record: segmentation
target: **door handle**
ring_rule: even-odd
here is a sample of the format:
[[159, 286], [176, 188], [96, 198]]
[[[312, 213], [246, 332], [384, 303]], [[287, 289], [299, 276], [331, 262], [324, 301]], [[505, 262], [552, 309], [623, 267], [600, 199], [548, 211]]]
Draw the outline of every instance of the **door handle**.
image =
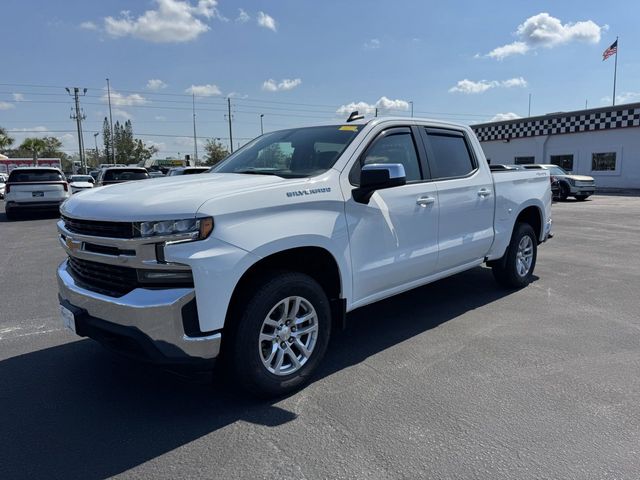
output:
[[491, 195], [491, 190], [484, 188], [483, 188], [478, 191], [478, 196], [483, 197], [483, 198], [488, 196]]
[[416, 200], [416, 204], [420, 206], [425, 207], [427, 206], [435, 203], [435, 198], [430, 196], [421, 196]]

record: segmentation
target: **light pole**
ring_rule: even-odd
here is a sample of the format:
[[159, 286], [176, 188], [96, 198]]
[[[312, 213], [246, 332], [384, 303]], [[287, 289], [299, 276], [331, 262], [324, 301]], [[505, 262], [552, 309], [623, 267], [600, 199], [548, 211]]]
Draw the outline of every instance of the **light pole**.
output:
[[95, 132], [93, 135], [94, 137], [96, 156], [96, 161], [97, 167], [99, 164], [99, 152], [97, 144], [97, 137], [99, 134], [99, 132]]
[[[109, 78], [106, 78], [108, 94], [109, 117], [110, 123], [110, 141], [111, 145], [112, 163], [116, 164], [115, 163], [115, 157], [114, 140], [113, 142], [114, 137], [113, 124], [112, 118], [111, 99], [110, 86], [110, 82]], [[109, 163], [108, 160], [107, 158], [107, 163]]]
[[264, 133], [263, 126], [263, 120], [264, 114], [260, 114], [260, 121], [261, 131], [261, 135], [265, 134]]
[[411, 108], [411, 117], [415, 116], [414, 115], [414, 105], [413, 101], [409, 101]]

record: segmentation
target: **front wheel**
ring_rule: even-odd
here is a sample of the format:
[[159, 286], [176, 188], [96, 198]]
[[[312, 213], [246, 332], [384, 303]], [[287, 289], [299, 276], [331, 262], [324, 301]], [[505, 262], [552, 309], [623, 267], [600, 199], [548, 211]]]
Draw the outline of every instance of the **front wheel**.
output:
[[569, 188], [566, 184], [562, 183], [560, 187], [559, 200], [562, 201], [566, 201], [568, 197], [570, 192]]
[[578, 201], [582, 201], [586, 200], [589, 196], [590, 195], [576, 195], [575, 197]]
[[535, 233], [533, 229], [529, 224], [523, 223], [518, 223], [515, 227], [512, 236], [511, 241], [503, 258], [495, 262], [492, 266], [493, 273], [495, 278], [501, 285], [511, 288], [522, 288], [529, 284], [531, 281], [537, 257], [537, 241]]
[[256, 395], [266, 397], [281, 396], [297, 389], [306, 383], [322, 359], [326, 351], [331, 331], [331, 317], [328, 299], [322, 287], [308, 275], [292, 272], [285, 272], [264, 278], [248, 301], [238, 321], [232, 340], [231, 360], [234, 380], [243, 388]]

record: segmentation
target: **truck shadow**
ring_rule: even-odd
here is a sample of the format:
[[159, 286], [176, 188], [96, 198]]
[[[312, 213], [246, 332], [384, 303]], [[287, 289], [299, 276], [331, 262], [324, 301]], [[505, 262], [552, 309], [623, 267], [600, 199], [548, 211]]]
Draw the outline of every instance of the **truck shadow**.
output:
[[[281, 407], [275, 402], [258, 401], [236, 393], [227, 380], [215, 379], [212, 386], [208, 375], [183, 377], [113, 356], [91, 340], [81, 340], [0, 361], [0, 478], [39, 478], [43, 477], [97, 479], [116, 475], [240, 420], [266, 426], [277, 426], [296, 420], [296, 414]], [[462, 314], [510, 294], [496, 286], [488, 269], [478, 268], [359, 310], [349, 316], [346, 330], [336, 333], [316, 381], [364, 360], [411, 337], [429, 330]]]

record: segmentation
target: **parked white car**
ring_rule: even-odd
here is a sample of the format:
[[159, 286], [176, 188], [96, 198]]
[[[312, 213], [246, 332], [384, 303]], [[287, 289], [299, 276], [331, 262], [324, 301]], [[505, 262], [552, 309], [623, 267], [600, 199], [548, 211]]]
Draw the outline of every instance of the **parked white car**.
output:
[[68, 180], [72, 195], [81, 191], [93, 188], [95, 181], [91, 175], [71, 175]]
[[5, 180], [0, 178], [0, 199], [4, 199], [5, 191]]
[[65, 201], [58, 226], [60, 243], [68, 255], [57, 271], [62, 316], [65, 324], [79, 335], [93, 338], [110, 347], [162, 363], [210, 363], [221, 354], [237, 383], [260, 395], [281, 395], [306, 383], [324, 356], [333, 329], [343, 324], [346, 312], [485, 263], [492, 267], [497, 281], [511, 288], [525, 287], [532, 279], [539, 244], [551, 236], [551, 191], [548, 171], [505, 170], [492, 175], [477, 138], [468, 126], [411, 118], [378, 118], [333, 125], [283, 130], [262, 135], [228, 157], [213, 172], [117, 185], [89, 191]]
[[16, 219], [20, 212], [27, 211], [58, 210], [61, 203], [69, 197], [69, 186], [62, 172], [56, 168], [48, 167], [20, 167], [12, 170], [5, 186], [5, 212], [9, 220]]

